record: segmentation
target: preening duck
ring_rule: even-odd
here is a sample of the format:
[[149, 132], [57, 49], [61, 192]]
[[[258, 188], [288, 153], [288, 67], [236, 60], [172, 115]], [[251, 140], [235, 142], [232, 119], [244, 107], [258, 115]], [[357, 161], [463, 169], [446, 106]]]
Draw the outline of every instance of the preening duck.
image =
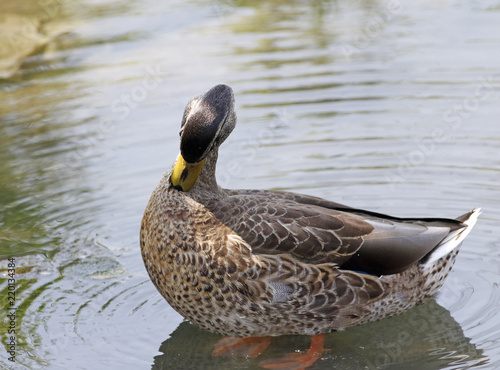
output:
[[[459, 247], [476, 222], [481, 210], [475, 209], [455, 219], [429, 218], [399, 218], [350, 207], [312, 196], [288, 192], [265, 190], [226, 190], [217, 185], [215, 172], [219, 146], [225, 141], [235, 127], [234, 96], [231, 87], [220, 84], [189, 102], [184, 112], [180, 132], [180, 153], [172, 170], [166, 173], [152, 194], [143, 217], [140, 236], [141, 250], [146, 268], [153, 283], [170, 305], [186, 319], [209, 331], [233, 337], [262, 337], [293, 334], [314, 336], [308, 359], [295, 359], [302, 364], [321, 354], [323, 334], [399, 314], [421, 303], [436, 293], [453, 266]], [[224, 340], [215, 351], [219, 353], [234, 345], [237, 341]]]

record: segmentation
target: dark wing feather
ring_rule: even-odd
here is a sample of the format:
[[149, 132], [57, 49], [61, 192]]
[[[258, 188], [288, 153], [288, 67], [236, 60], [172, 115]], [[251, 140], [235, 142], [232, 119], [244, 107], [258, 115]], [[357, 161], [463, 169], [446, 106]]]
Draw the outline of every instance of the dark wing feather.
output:
[[362, 271], [377, 275], [384, 275], [402, 272], [415, 263], [423, 258], [435, 248], [456, 226], [452, 219], [446, 226], [441, 220], [437, 226], [431, 222], [419, 221], [396, 221], [391, 219], [373, 218], [367, 216], [366, 221], [373, 225], [374, 229], [369, 235], [365, 236], [363, 246], [341, 267], [353, 270]]
[[254, 253], [261, 254], [272, 254], [289, 253], [296, 259], [309, 263], [332, 263], [345, 269], [365, 272], [376, 275], [394, 274], [403, 271], [433, 250], [451, 231], [465, 226], [458, 220], [444, 219], [404, 219], [352, 208], [316, 197], [284, 192], [260, 190], [231, 190], [223, 200], [215, 199], [205, 204], [219, 220], [236, 232], [251, 246]]

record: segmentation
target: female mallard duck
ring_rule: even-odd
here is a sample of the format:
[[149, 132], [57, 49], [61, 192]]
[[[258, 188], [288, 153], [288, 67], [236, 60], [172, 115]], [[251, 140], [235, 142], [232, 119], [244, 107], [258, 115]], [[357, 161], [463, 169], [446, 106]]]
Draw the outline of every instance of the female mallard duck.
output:
[[[257, 190], [226, 190], [217, 185], [215, 171], [219, 147], [234, 129], [236, 121], [233, 91], [228, 85], [217, 85], [201, 96], [193, 98], [185, 109], [180, 132], [180, 152], [173, 170], [165, 175], [152, 194], [142, 221], [140, 238], [143, 259], [151, 280], [170, 305], [188, 320], [212, 332], [238, 337], [257, 337], [295, 334], [315, 336], [311, 350], [316, 358], [321, 352], [323, 334], [399, 314], [419, 304], [437, 292], [452, 267], [460, 245], [475, 223], [480, 211], [475, 209], [455, 219], [427, 218], [398, 218], [350, 207], [311, 196], [279, 191]], [[230, 346], [226, 340], [218, 351]]]

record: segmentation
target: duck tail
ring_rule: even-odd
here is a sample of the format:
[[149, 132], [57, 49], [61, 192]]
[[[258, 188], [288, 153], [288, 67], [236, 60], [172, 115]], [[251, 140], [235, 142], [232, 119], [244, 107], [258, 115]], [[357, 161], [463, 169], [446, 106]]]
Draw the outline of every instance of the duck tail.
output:
[[457, 218], [463, 225], [463, 226], [451, 231], [447, 237], [439, 243], [437, 247], [430, 252], [421, 262], [420, 267], [424, 277], [423, 296], [424, 299], [432, 296], [437, 293], [454, 264], [460, 246], [462, 242], [469, 233], [475, 224], [481, 212], [479, 207]]
[[463, 241], [470, 232], [476, 223], [481, 212], [481, 208], [476, 208], [455, 219], [462, 222], [463, 226], [450, 232], [427, 256], [424, 260], [423, 267], [424, 269], [429, 268], [435, 264], [440, 259], [448, 255], [453, 251], [458, 249]]

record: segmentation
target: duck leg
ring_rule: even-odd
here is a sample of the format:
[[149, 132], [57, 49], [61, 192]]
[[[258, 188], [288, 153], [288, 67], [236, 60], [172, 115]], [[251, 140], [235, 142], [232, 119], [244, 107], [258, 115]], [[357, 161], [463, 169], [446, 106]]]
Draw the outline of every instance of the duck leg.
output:
[[324, 344], [325, 334], [320, 334], [318, 335], [311, 336], [311, 344], [309, 350], [305, 353], [290, 353], [281, 358], [266, 360], [260, 362], [260, 366], [267, 369], [279, 369], [302, 370], [314, 364], [321, 356], [323, 352], [328, 350], [323, 348]]
[[229, 337], [224, 337], [216, 343], [213, 353], [215, 356], [255, 357], [261, 354], [269, 345], [271, 341], [271, 337], [249, 337], [245, 338]]

